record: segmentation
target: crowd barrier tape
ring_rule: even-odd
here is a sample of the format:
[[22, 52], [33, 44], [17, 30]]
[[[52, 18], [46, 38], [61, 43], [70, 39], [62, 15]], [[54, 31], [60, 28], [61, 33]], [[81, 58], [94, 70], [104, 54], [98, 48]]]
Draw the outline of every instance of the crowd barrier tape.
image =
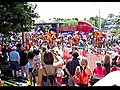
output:
[[[80, 50], [79, 54], [82, 56], [87, 58], [89, 62], [89, 65], [92, 71], [96, 66], [96, 61], [103, 61], [106, 54], [102, 54], [95, 52], [92, 53], [81, 50]], [[67, 49], [63, 51], [63, 57], [66, 61], [67, 62], [71, 57], [72, 59], [71, 55], [70, 55], [68, 50]], [[111, 59], [117, 55], [114, 54], [109, 54], [109, 55]]]

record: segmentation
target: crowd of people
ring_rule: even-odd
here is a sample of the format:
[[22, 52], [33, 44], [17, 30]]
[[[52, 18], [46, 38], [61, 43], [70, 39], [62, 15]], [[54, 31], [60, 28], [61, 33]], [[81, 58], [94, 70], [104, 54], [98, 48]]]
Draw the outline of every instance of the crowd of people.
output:
[[[48, 32], [48, 31], [44, 33], [27, 35], [26, 38], [27, 38], [26, 45], [25, 47], [22, 42], [9, 42], [9, 45], [0, 46], [0, 50], [3, 56], [1, 60], [1, 64], [5, 63], [10, 62], [10, 66], [12, 67], [12, 77], [15, 78], [19, 78], [20, 76], [30, 81], [30, 85], [32, 85], [36, 82], [36, 86], [63, 86], [63, 82], [64, 82], [63, 78], [67, 75], [66, 79], [65, 86], [76, 86], [83, 87], [92, 86], [93, 84], [101, 79], [111, 72], [113, 71], [120, 70], [120, 56], [118, 55], [117, 54], [115, 58], [111, 58], [110, 55], [105, 55], [104, 60], [96, 60], [96, 66], [92, 72], [91, 67], [89, 67], [89, 60], [85, 57], [80, 55], [81, 46], [83, 51], [86, 50], [87, 46], [93, 45], [94, 46], [98, 48], [104, 47], [104, 43], [103, 46], [101, 41], [101, 47], [98, 42], [105, 39], [105, 37], [97, 39], [91, 38], [89, 37], [85, 39], [79, 34], [72, 34], [66, 37], [64, 36], [60, 33], [57, 35], [57, 33], [53, 32]], [[96, 41], [98, 44], [96, 44], [92, 41]], [[118, 43], [118, 40], [114, 42]], [[109, 48], [110, 45], [107, 44]], [[69, 52], [66, 52], [66, 48], [67, 50]], [[21, 71], [21, 75], [19, 74]], [[109, 40], [108, 43], [110, 43]]]

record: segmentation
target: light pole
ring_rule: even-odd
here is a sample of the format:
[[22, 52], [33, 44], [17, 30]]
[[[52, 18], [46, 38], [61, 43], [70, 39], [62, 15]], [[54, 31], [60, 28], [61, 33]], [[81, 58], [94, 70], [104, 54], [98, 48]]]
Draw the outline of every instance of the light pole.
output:
[[99, 30], [101, 30], [101, 14], [100, 16], [101, 12], [99, 8], [99, 18], [98, 16], [99, 20], [98, 18], [99, 22]]

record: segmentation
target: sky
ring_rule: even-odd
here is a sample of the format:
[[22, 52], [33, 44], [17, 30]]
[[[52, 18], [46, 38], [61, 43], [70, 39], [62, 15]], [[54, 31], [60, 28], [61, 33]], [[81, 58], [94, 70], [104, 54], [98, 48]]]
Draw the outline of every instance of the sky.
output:
[[[56, 17], [57, 18], [76, 18], [76, 16], [79, 20], [83, 19], [82, 20], [85, 18], [93, 17], [97, 15], [98, 17], [99, 15], [103, 18], [107, 18], [108, 14], [111, 13], [117, 15], [119, 14], [120, 10], [120, 2], [29, 2], [33, 4], [37, 3], [35, 4], [37, 4], [37, 7], [35, 11], [36, 12], [40, 15], [40, 19], [43, 20], [48, 20], [48, 19]], [[99, 13], [100, 10], [100, 15]]]

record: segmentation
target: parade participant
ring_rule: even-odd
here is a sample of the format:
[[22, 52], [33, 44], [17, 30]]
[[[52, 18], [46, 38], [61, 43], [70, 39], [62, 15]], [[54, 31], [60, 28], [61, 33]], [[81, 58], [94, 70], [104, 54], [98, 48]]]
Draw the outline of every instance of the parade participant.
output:
[[17, 49], [15, 45], [14, 47], [13, 45], [12, 50], [9, 55], [10, 63], [10, 64], [12, 68], [12, 73], [14, 78], [19, 76], [18, 73], [20, 69], [20, 57], [19, 53], [15, 50]]
[[79, 37], [78, 33], [75, 37], [76, 42], [75, 43], [76, 46], [78, 46], [79, 42]]

